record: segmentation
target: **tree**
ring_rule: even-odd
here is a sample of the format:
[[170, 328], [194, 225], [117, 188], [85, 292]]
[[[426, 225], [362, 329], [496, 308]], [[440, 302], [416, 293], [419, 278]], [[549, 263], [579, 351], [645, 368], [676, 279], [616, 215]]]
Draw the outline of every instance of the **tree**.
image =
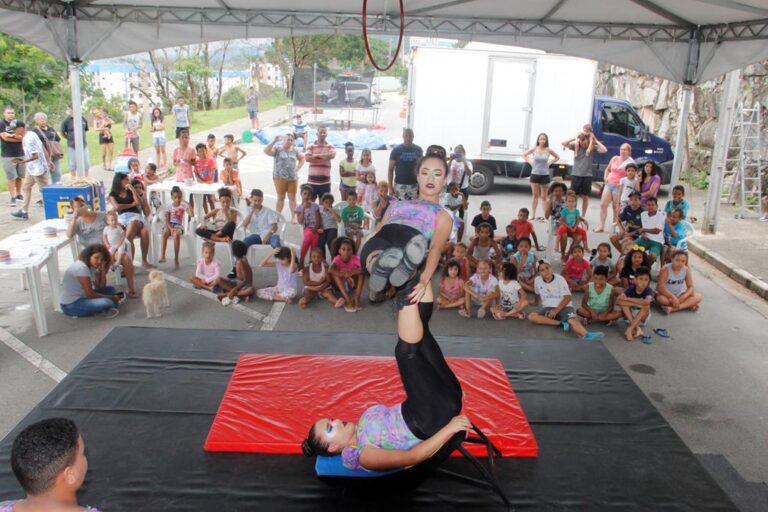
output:
[[246, 93], [245, 86], [241, 85], [237, 86], [229, 89], [224, 93], [223, 92], [222, 100], [225, 106], [231, 108], [245, 105]]

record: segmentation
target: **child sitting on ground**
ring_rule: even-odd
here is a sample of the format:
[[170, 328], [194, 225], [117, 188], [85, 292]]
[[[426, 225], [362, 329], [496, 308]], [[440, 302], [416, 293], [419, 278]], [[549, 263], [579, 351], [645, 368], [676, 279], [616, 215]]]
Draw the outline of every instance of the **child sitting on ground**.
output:
[[474, 236], [477, 236], [477, 232], [478, 228], [482, 223], [486, 223], [490, 224], [493, 232], [497, 231], [497, 226], [496, 219], [490, 214], [491, 210], [491, 205], [489, 201], [485, 200], [481, 202], [480, 209], [480, 213], [473, 218], [471, 225], [475, 230]]
[[460, 276], [460, 267], [459, 262], [455, 259], [450, 259], [444, 267], [439, 287], [439, 296], [437, 302], [437, 309], [448, 309], [460, 307], [464, 304], [464, 289], [463, 291], [464, 282]]
[[581, 307], [577, 309], [577, 314], [583, 318], [584, 325], [588, 325], [593, 322], [604, 322], [610, 325], [613, 321], [622, 317], [622, 311], [615, 311], [615, 299], [613, 291], [613, 286], [608, 282], [609, 270], [606, 266], [600, 265], [595, 268], [593, 274], [592, 279], [583, 295], [582, 300]]
[[242, 300], [248, 302], [255, 292], [253, 285], [253, 274], [252, 269], [247, 259], [248, 246], [243, 242], [239, 240], [235, 240], [231, 245], [232, 256], [236, 259], [235, 268], [236, 276], [234, 280], [223, 278], [219, 278], [219, 284], [225, 293], [220, 294], [218, 297], [224, 307], [230, 304], [236, 304]]
[[459, 273], [459, 277], [461, 278], [462, 282], [466, 282], [469, 278], [469, 260], [467, 256], [467, 246], [463, 242], [459, 242], [453, 246], [453, 258], [458, 262], [460, 270]]
[[515, 226], [516, 236], [519, 242], [521, 239], [526, 238], [533, 242], [537, 251], [543, 250], [538, 241], [533, 224], [528, 219], [530, 213], [527, 208], [521, 208], [516, 219], [513, 220], [509, 223]]
[[502, 239], [499, 245], [502, 255], [503, 261], [510, 262], [512, 257], [517, 250], [518, 241], [516, 237], [515, 225], [510, 224], [506, 226], [506, 237]]
[[345, 301], [345, 311], [349, 313], [353, 313], [362, 309], [361, 300], [364, 277], [359, 256], [356, 255], [356, 247], [353, 241], [347, 237], [340, 237], [337, 241], [336, 253], [333, 259], [329, 270], [329, 274], [333, 284], [341, 294]]
[[464, 306], [459, 309], [459, 313], [462, 317], [469, 318], [472, 316], [472, 305], [474, 304], [478, 306], [477, 318], [482, 320], [493, 305], [498, 295], [497, 287], [498, 281], [496, 277], [492, 275], [490, 262], [482, 259], [477, 266], [477, 271], [464, 285]]
[[688, 254], [682, 250], [672, 253], [671, 262], [663, 267], [659, 273], [656, 299], [658, 303], [667, 314], [688, 309], [693, 312], [697, 311], [703, 298], [701, 294], [694, 291], [693, 274], [688, 267]]
[[344, 225], [345, 232], [345, 236], [352, 239], [357, 247], [361, 246], [363, 234], [362, 224], [365, 217], [363, 209], [357, 205], [357, 196], [354, 190], [349, 189], [347, 193], [346, 199], [349, 205], [341, 210], [341, 218]]
[[592, 269], [589, 262], [584, 257], [584, 249], [578, 245], [573, 247], [570, 258], [564, 264], [562, 273], [569, 287], [572, 292], [584, 292], [587, 288], [588, 284], [592, 277]]
[[236, 204], [243, 196], [242, 185], [239, 178], [239, 171], [234, 167], [232, 159], [227, 157], [223, 161], [223, 168], [220, 176], [220, 180], [224, 186], [236, 189], [234, 190], [236, 197]]
[[578, 226], [580, 222], [586, 225], [586, 221], [581, 215], [577, 205], [577, 196], [573, 191], [569, 191], [565, 198], [566, 206], [560, 210], [560, 226], [557, 232], [560, 241], [561, 259], [564, 264], [566, 262], [566, 258], [568, 242], [568, 238], [573, 238], [572, 247], [583, 245], [583, 250], [589, 253], [586, 230]]
[[618, 303], [622, 310], [623, 315], [629, 323], [629, 325], [625, 332], [626, 341], [633, 341], [642, 336], [644, 342], [650, 342], [650, 335], [645, 335], [642, 328], [645, 326], [651, 315], [650, 308], [654, 298], [655, 292], [650, 286], [651, 277], [649, 267], [640, 267], [635, 273], [635, 277], [634, 284], [630, 285], [618, 298]]
[[684, 185], [675, 185], [672, 190], [672, 199], [670, 199], [666, 202], [664, 210], [666, 215], [669, 216], [673, 211], [678, 209], [682, 211], [682, 220], [687, 220], [689, 209], [689, 204], [685, 198], [684, 200], [685, 190]]
[[294, 209], [297, 216], [298, 223], [303, 226], [303, 239], [300, 252], [299, 266], [303, 269], [305, 256], [309, 249], [318, 247], [319, 243], [319, 236], [322, 229], [322, 216], [321, 218], [319, 207], [315, 201], [316, 196], [312, 188], [307, 185], [303, 185], [301, 191], [302, 202]]
[[[218, 191], [220, 207], [214, 209], [207, 214], [199, 225], [195, 232], [200, 237], [216, 242], [230, 242], [234, 236], [237, 225], [238, 215], [237, 211], [231, 208], [232, 198], [232, 193], [228, 188], [223, 188]], [[212, 220], [213, 224], [213, 229], [206, 228], [207, 220]]]
[[469, 261], [470, 272], [476, 271], [479, 261], [487, 261], [492, 264], [491, 272], [493, 273], [493, 266], [497, 268], [501, 261], [501, 251], [497, 243], [494, 239], [491, 225], [488, 223], [482, 223], [476, 228], [477, 237], [473, 238], [467, 251], [467, 257]]
[[313, 249], [310, 254], [310, 262], [303, 270], [303, 276], [304, 292], [303, 296], [299, 301], [299, 305], [303, 310], [315, 297], [320, 296], [324, 298], [336, 308], [342, 307], [346, 301], [342, 298], [337, 298], [333, 292], [328, 271], [329, 267], [326, 261], [323, 249], [319, 247]]
[[643, 210], [641, 207], [641, 194], [638, 192], [632, 192], [629, 197], [629, 204], [621, 212], [619, 216], [619, 223], [617, 224], [618, 232], [610, 236], [610, 240], [614, 247], [622, 254], [627, 252], [628, 248], [632, 246], [639, 235], [639, 232], [642, 227], [641, 217]]
[[331, 192], [322, 194], [320, 212], [322, 224], [322, 228], [319, 235], [318, 246], [325, 260], [326, 247], [329, 254], [332, 258], [334, 243], [338, 235], [338, 223], [341, 222], [341, 217], [338, 212], [333, 206], [335, 199]]
[[106, 219], [107, 225], [104, 229], [102, 234], [103, 244], [109, 251], [112, 256], [112, 265], [118, 264], [121, 260], [126, 251], [130, 251], [130, 244], [126, 238], [126, 232], [118, 221], [118, 215], [116, 211], [111, 211], [106, 214]]
[[373, 215], [376, 222], [380, 222], [383, 218], [390, 204], [393, 200], [393, 197], [388, 194], [388, 183], [385, 181], [380, 181], [377, 186], [377, 195], [374, 201]]
[[297, 293], [297, 281], [296, 274], [297, 270], [296, 257], [293, 249], [288, 247], [281, 247], [270, 252], [260, 263], [260, 267], [275, 267], [278, 275], [278, 280], [277, 285], [256, 290], [256, 296], [264, 300], [273, 301], [280, 301], [290, 304]]
[[597, 252], [593, 257], [590, 262], [593, 272], [599, 266], [604, 266], [608, 268], [608, 283], [614, 286], [621, 284], [617, 274], [617, 265], [613, 262], [611, 248], [608, 243], [602, 242], [597, 246]]
[[159, 262], [163, 264], [166, 260], [165, 256], [167, 248], [168, 239], [174, 237], [174, 270], [179, 270], [179, 257], [181, 237], [184, 235], [184, 225], [186, 218], [189, 214], [189, 206], [186, 202], [182, 201], [182, 192], [178, 186], [174, 186], [171, 191], [171, 195], [172, 201], [165, 207], [165, 227], [163, 233], [161, 252]]
[[634, 246], [620, 262], [618, 271], [620, 280], [620, 287], [615, 290], [619, 294], [630, 286], [634, 284], [637, 271], [641, 268], [650, 266], [648, 258], [644, 248], [639, 246]]
[[517, 267], [517, 280], [526, 292], [534, 293], [534, 288], [535, 274], [534, 270], [535, 262], [535, 256], [531, 251], [531, 242], [528, 237], [518, 238], [518, 251], [512, 256], [512, 263]]
[[538, 275], [535, 279], [535, 292], [542, 307], [538, 312], [531, 313], [528, 317], [531, 322], [538, 325], [561, 326], [565, 332], [572, 330], [582, 339], [592, 341], [604, 338], [604, 332], [590, 332], [586, 330], [577, 317], [571, 302], [572, 297], [566, 281], [562, 276], [555, 274], [548, 262], [541, 260], [538, 265]]
[[517, 280], [517, 270], [514, 264], [507, 262], [502, 264], [497, 286], [498, 299], [497, 304], [493, 306], [492, 311], [493, 317], [497, 320], [503, 320], [509, 318], [525, 319], [524, 309], [528, 306], [526, 291], [522, 288]]
[[664, 245], [661, 264], [663, 265], [669, 262], [673, 253], [677, 251], [687, 251], [687, 243], [683, 240], [686, 236], [686, 228], [682, 221], [683, 213], [682, 209], [676, 209], [666, 216], [664, 231]]
[[220, 263], [215, 257], [215, 243], [206, 241], [202, 244], [202, 257], [197, 264], [195, 274], [191, 279], [191, 283], [196, 287], [213, 291], [217, 285], [221, 274]]
[[26, 427], [17, 435], [13, 442], [10, 455], [11, 466], [14, 474], [26, 494], [26, 499], [0, 502], [0, 512], [40, 512], [67, 511], [98, 512], [96, 508], [78, 506], [76, 493], [84, 481], [88, 467], [85, 452], [85, 443], [75, 423], [68, 418], [47, 418]]

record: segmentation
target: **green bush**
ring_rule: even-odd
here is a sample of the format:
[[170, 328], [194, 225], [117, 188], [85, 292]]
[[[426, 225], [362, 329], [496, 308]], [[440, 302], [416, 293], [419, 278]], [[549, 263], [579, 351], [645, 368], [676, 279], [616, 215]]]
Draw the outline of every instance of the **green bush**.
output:
[[222, 97], [222, 101], [225, 106], [230, 108], [240, 106], [244, 106], [246, 98], [246, 88], [242, 85], [238, 85], [238, 86], [231, 88], [223, 93]]

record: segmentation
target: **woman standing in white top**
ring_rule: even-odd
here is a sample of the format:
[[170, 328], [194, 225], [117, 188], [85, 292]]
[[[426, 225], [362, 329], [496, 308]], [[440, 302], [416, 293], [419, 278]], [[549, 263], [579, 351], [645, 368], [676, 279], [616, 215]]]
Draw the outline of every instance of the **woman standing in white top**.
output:
[[536, 217], [536, 212], [539, 200], [541, 197], [542, 207], [545, 210], [547, 201], [547, 191], [548, 185], [551, 180], [549, 167], [559, 160], [559, 155], [549, 147], [548, 136], [544, 133], [540, 133], [537, 138], [537, 143], [535, 147], [529, 149], [523, 153], [523, 157], [528, 164], [531, 165], [531, 171], [530, 180], [533, 198], [532, 199], [531, 217], [539, 221], [545, 221], [544, 217]]
[[152, 111], [150, 119], [151, 125], [153, 144], [156, 151], [156, 161], [159, 169], [166, 169], [167, 163], [166, 142], [164, 116], [162, 110], [156, 106]]

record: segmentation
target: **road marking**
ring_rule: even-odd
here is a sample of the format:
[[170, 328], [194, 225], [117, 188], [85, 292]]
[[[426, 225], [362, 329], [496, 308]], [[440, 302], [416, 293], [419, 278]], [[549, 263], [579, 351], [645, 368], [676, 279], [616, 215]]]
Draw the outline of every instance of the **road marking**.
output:
[[[259, 321], [265, 323], [270, 322], [271, 327], [264, 330], [271, 330], [279, 318], [281, 309], [275, 313], [275, 307], [278, 304], [274, 304], [272, 310], [268, 317], [262, 314], [249, 308], [242, 304], [231, 304], [229, 307], [254, 318]], [[206, 290], [196, 288], [188, 281], [180, 279], [172, 275], [166, 274], [165, 279], [179, 286], [189, 290], [196, 294], [214, 301], [220, 304], [216, 295]]]
[[61, 382], [68, 374], [60, 369], [53, 363], [25, 344], [5, 329], [0, 328], [0, 339], [4, 344], [17, 353], [33, 366], [41, 371], [57, 383]]

